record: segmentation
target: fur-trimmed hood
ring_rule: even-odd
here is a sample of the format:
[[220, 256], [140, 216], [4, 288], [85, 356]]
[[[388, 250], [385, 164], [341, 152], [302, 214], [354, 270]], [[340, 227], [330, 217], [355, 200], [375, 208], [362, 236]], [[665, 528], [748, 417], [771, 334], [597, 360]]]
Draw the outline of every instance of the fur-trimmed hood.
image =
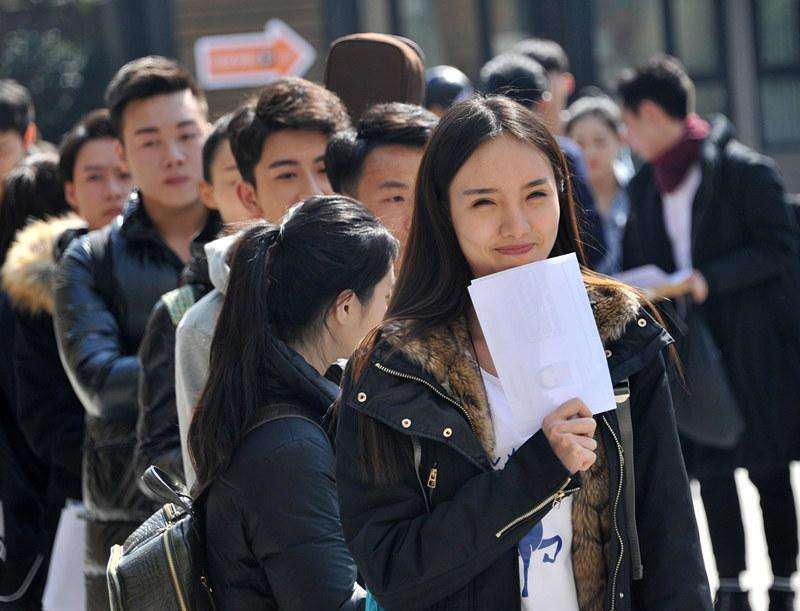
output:
[[15, 240], [8, 252], [2, 271], [2, 285], [16, 308], [34, 315], [44, 312], [52, 315], [54, 307], [53, 294], [53, 283], [57, 266], [57, 254], [60, 238], [68, 231], [86, 228], [86, 223], [75, 214], [71, 213], [64, 216], [32, 221], [17, 233]]
[[[487, 454], [491, 455], [494, 448], [494, 435], [488, 402], [478, 364], [475, 358], [465, 318], [450, 325], [434, 330], [423, 337], [405, 341], [407, 326], [402, 322], [391, 323], [383, 328], [382, 336], [392, 347], [397, 349], [411, 361], [424, 369], [449, 393], [460, 402], [471, 418], [476, 433]], [[587, 289], [601, 340], [606, 347], [621, 339], [628, 325], [639, 316], [641, 308], [640, 299], [632, 289], [625, 287], [601, 287], [589, 285]]]

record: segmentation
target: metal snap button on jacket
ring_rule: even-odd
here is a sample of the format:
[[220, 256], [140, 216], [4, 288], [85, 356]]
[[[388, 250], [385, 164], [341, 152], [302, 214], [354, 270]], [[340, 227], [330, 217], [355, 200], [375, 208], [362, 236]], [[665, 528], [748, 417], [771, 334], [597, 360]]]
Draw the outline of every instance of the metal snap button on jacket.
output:
[[639, 327], [645, 327], [647, 323], [647, 321], [643, 318], [639, 318], [641, 319], [638, 319], [637, 323]]
[[612, 355], [612, 351], [606, 348], [605, 353], [606, 358], [610, 358]]
[[443, 430], [443, 435], [446, 439], [447, 438], [451, 437], [453, 432], [451, 428], [449, 427], [448, 427]]
[[411, 420], [407, 418], [406, 418], [401, 421], [401, 423], [402, 427], [408, 429], [406, 428], [410, 428], [411, 424]]
[[364, 392], [360, 392], [357, 396], [357, 401], [361, 403], [363, 403], [367, 400], [367, 396]]

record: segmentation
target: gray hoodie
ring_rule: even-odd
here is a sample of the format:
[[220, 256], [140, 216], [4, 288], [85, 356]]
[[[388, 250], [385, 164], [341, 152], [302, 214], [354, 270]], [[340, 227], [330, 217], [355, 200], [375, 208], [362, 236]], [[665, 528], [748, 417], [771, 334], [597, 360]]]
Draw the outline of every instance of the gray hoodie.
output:
[[209, 277], [215, 289], [203, 297], [186, 312], [176, 330], [175, 366], [176, 380], [176, 396], [182, 454], [187, 487], [191, 487], [196, 479], [188, 449], [188, 432], [193, 410], [205, 385], [208, 373], [210, 349], [218, 315], [221, 308], [228, 282], [230, 270], [228, 263], [229, 250], [238, 238], [240, 234], [233, 234], [208, 243], [204, 246], [208, 262]]

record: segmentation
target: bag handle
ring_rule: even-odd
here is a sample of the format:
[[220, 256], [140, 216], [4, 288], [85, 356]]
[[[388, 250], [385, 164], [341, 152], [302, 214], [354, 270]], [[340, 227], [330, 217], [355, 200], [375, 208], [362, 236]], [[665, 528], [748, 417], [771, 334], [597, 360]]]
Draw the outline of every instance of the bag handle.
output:
[[145, 472], [142, 477], [143, 482], [154, 496], [165, 503], [173, 503], [179, 506], [189, 513], [192, 509], [192, 498], [187, 494], [183, 485], [171, 477], [168, 473], [154, 465], [150, 465]]

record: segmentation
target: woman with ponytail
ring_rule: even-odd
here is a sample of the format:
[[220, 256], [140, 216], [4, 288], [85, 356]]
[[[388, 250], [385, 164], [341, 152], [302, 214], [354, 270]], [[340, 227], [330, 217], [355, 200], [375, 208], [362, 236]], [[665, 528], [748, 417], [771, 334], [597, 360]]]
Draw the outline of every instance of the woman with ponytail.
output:
[[363, 594], [356, 582], [356, 569], [341, 532], [334, 474], [334, 451], [320, 423], [339, 389], [323, 375], [333, 362], [348, 357], [363, 337], [382, 320], [392, 290], [398, 242], [360, 203], [340, 195], [309, 198], [292, 209], [279, 227], [259, 222], [243, 233], [233, 252], [229, 284], [212, 343], [208, 381], [196, 410], [188, 436], [197, 476], [196, 493], [205, 492], [207, 559], [216, 602], [219, 609], [356, 609], [363, 603]]

